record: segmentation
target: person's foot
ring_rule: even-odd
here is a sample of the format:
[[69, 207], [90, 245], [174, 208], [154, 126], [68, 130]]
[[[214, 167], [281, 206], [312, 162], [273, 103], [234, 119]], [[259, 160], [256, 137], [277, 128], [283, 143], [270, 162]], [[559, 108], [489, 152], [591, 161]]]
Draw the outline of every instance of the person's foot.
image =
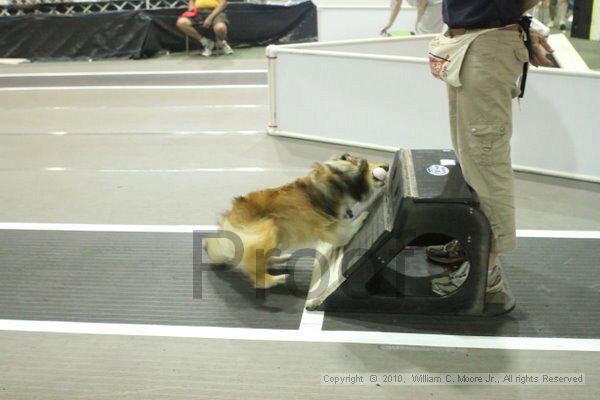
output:
[[560, 30], [562, 31], [566, 31], [566, 24], [562, 23], [561, 23], [559, 27]]
[[549, 21], [547, 25], [548, 28], [554, 28], [555, 24], [554, 25], [554, 21]]
[[447, 265], [457, 264], [462, 262], [466, 260], [466, 254], [459, 241], [457, 240], [453, 240], [443, 245], [428, 246], [426, 249], [426, 254], [428, 259], [432, 261], [440, 264]]
[[221, 52], [222, 54], [229, 55], [233, 54], [233, 51], [227, 41], [223, 40], [224, 41], [217, 41], [217, 47]]
[[[439, 296], [445, 296], [457, 290], [464, 282], [467, 279], [470, 267], [470, 263], [466, 261], [456, 270], [451, 272], [446, 276], [432, 279], [432, 291]], [[502, 276], [502, 272], [500, 266], [496, 265], [488, 272], [486, 291], [486, 297], [503, 291], [504, 287]]]
[[488, 270], [488, 274], [486, 290], [486, 296], [503, 291], [504, 287], [504, 284], [502, 276], [502, 271], [500, 266], [497, 264], [490, 270]]
[[205, 38], [203, 38], [201, 42], [201, 43], [204, 47], [203, 51], [202, 51], [201, 55], [205, 57], [210, 57], [215, 46], [215, 42], [212, 40]]
[[495, 265], [493, 269], [488, 272], [488, 281], [486, 289], [485, 302], [486, 313], [490, 315], [499, 315], [510, 311], [515, 307], [516, 302], [510, 291], [504, 282], [502, 276], [502, 271], [500, 265]]
[[432, 291], [436, 294], [440, 296], [444, 296], [449, 294], [457, 290], [464, 282], [467, 279], [470, 267], [469, 261], [465, 261], [457, 270], [451, 272], [446, 276], [441, 277], [432, 279], [431, 284]]

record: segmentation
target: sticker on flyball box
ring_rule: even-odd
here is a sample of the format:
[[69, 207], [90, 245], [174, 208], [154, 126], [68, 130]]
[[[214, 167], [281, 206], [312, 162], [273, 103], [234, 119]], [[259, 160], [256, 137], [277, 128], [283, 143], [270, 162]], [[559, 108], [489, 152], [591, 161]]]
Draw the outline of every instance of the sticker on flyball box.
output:
[[432, 165], [427, 168], [427, 172], [432, 175], [437, 176], [444, 176], [448, 174], [449, 173], [449, 169], [445, 166], [441, 165]]

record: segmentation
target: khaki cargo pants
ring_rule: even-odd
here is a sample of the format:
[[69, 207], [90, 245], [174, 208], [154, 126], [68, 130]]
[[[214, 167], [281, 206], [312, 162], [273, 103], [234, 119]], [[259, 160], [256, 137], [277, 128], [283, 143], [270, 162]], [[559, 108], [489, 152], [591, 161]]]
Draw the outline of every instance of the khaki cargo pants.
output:
[[512, 135], [512, 99], [518, 96], [520, 92], [517, 82], [522, 72], [523, 64], [529, 57], [519, 31], [499, 30], [484, 33], [472, 42], [464, 59], [460, 75], [461, 87], [448, 87], [451, 133], [453, 146], [461, 164], [466, 181], [479, 195], [482, 210], [490, 221], [493, 233], [492, 251], [498, 253], [510, 251], [516, 247], [516, 239], [514, 193], [514, 179], [511, 164], [510, 140]]

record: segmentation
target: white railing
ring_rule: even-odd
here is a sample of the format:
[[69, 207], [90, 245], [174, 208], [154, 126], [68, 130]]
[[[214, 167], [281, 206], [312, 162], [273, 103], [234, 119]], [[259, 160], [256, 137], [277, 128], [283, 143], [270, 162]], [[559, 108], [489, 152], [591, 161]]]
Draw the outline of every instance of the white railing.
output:
[[[398, 148], [450, 148], [447, 98], [444, 84], [430, 76], [426, 57], [430, 36], [413, 37], [347, 41], [283, 46], [270, 46], [267, 50], [269, 62], [271, 118], [269, 130], [270, 134], [392, 151]], [[566, 177], [600, 182], [600, 165], [597, 152], [600, 142], [595, 121], [598, 112], [597, 97], [600, 92], [600, 72], [580, 69], [531, 68], [525, 98], [519, 103], [514, 101], [513, 161], [517, 169]], [[568, 59], [568, 48], [562, 48], [556, 59]]]

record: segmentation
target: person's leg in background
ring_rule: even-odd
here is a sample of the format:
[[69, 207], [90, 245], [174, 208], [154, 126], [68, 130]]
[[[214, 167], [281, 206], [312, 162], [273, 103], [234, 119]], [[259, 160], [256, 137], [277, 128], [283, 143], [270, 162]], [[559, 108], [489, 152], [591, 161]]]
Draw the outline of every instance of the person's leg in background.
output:
[[422, 14], [416, 23], [415, 29], [415, 33], [419, 35], [424, 34], [442, 33], [444, 25], [442, 14], [442, 2], [435, 0], [428, 0], [423, 4], [424, 8]]
[[560, 30], [566, 30], [566, 26], [568, 10], [568, 0], [557, 0], [557, 14], [559, 22], [559, 26]]
[[557, 0], [549, 0], [548, 8], [549, 12], [549, 20], [547, 24], [548, 28], [552, 28], [555, 26], [556, 12], [557, 4]]
[[213, 30], [214, 30], [217, 41], [221, 41], [226, 39], [227, 37], [227, 27], [225, 23], [219, 22], [214, 25]]
[[201, 42], [203, 38], [199, 33], [193, 26], [192, 22], [189, 18], [185, 17], [179, 17], [176, 24], [177, 28], [181, 30], [186, 35], [195, 39], [199, 42]]
[[216, 47], [224, 54], [228, 55], [233, 53], [233, 51], [227, 42], [228, 26], [228, 20], [225, 14], [221, 13], [216, 17], [213, 29], [215, 33], [216, 41]]
[[211, 39], [206, 38], [199, 33], [194, 26], [194, 22], [190, 18], [184, 17], [180, 17], [177, 21], [176, 26], [185, 34], [201, 43], [204, 48], [203, 54], [214, 47], [214, 43]]

